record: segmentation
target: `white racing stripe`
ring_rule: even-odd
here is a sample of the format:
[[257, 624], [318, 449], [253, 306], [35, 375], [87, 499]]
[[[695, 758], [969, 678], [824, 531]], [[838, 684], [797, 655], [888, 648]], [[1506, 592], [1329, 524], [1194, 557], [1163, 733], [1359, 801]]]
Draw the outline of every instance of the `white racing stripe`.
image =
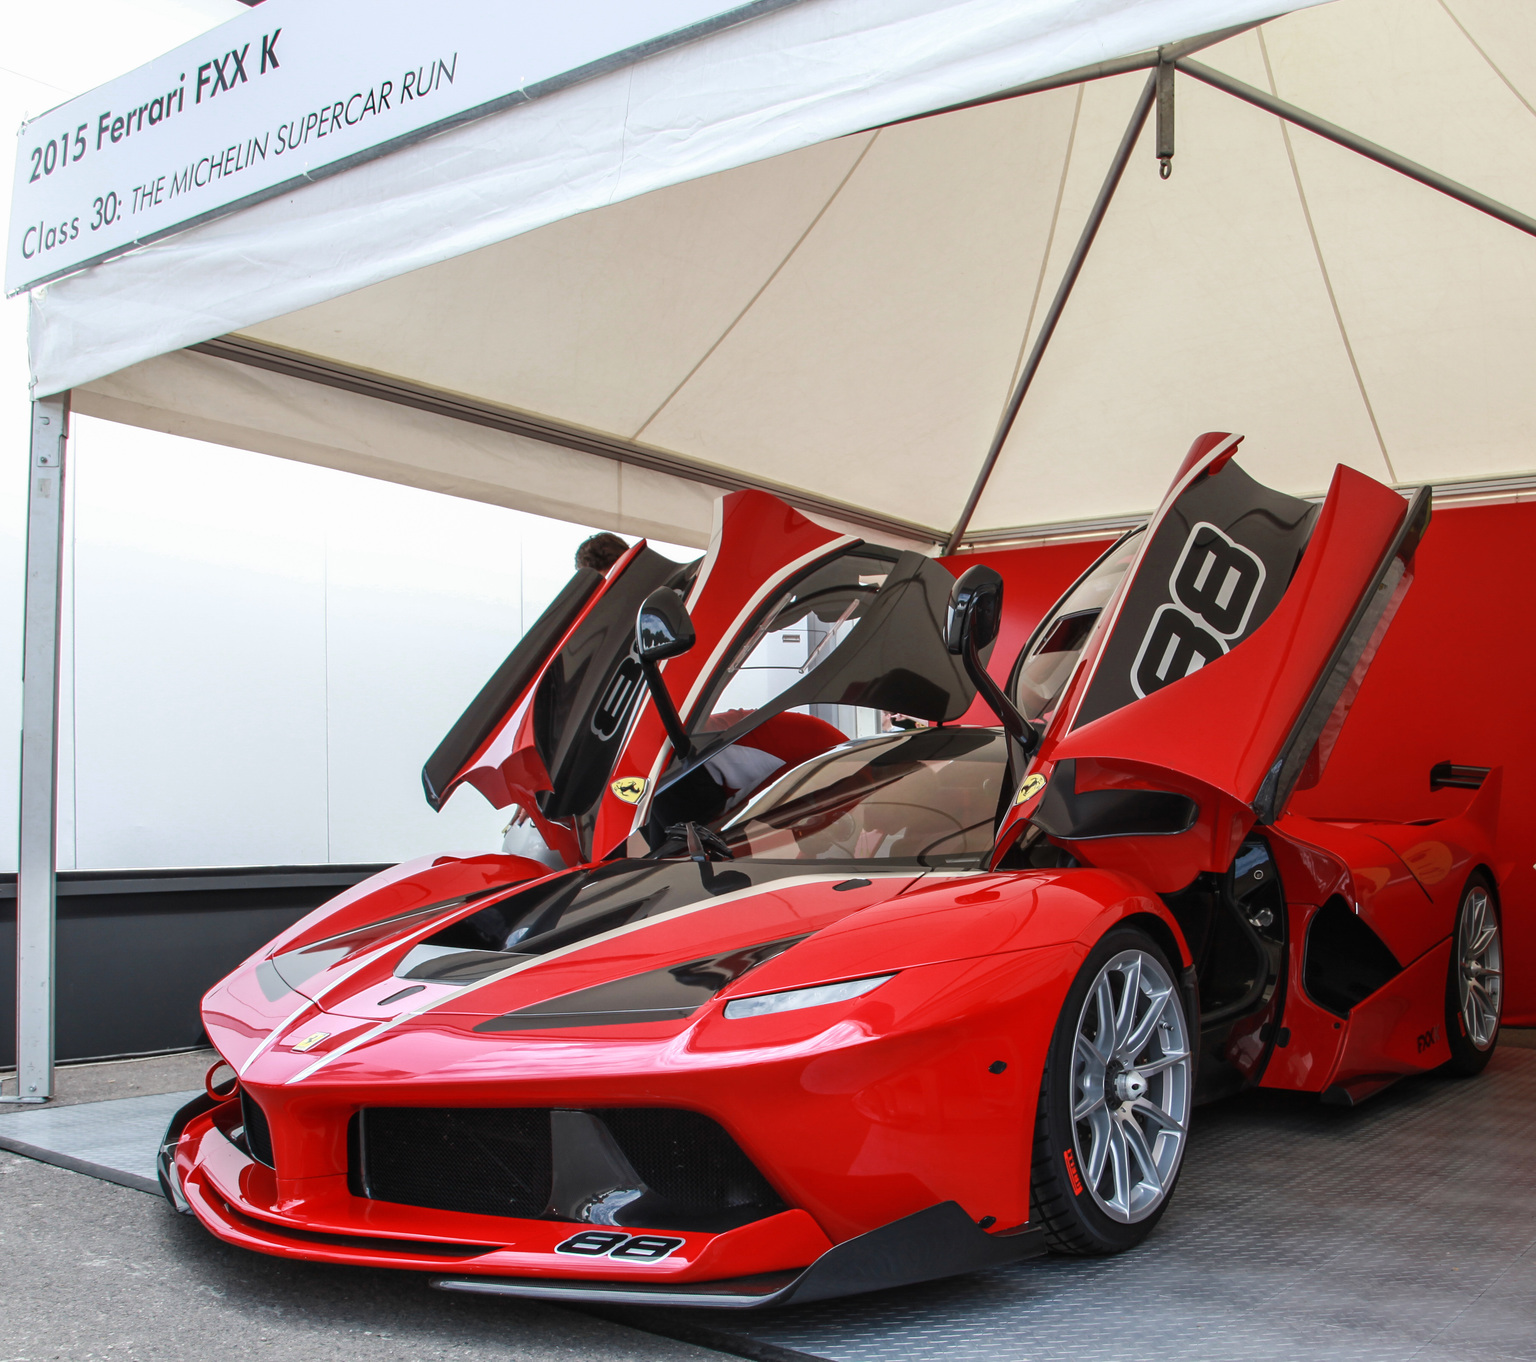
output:
[[[393, 938], [377, 949], [362, 956], [323, 987], [316, 990], [314, 998], [307, 998], [304, 1004], [270, 1032], [253, 1050], [236, 1072], [241, 1076], [257, 1058], [286, 1034], [295, 1021], [312, 1007], [318, 1007], [321, 999], [338, 986], [391, 950], [420, 936], [432, 933], [441, 928], [441, 914], [430, 919], [415, 931], [404, 936]], [[493, 890], [475, 903], [477, 909], [497, 901], [506, 894], [517, 892], [534, 882], [530, 881], [506, 886], [504, 890]], [[450, 900], [441, 905], [446, 910], [452, 905]], [[366, 924], [353, 931], [364, 931], [370, 924]]]
[[500, 982], [520, 972], [641, 930], [711, 908], [804, 885], [842, 882], [850, 878], [871, 879], [919, 879], [927, 873], [920, 867], [912, 867], [900, 872], [842, 871], [836, 874], [790, 876], [762, 886], [755, 886], [684, 906], [625, 925], [519, 963], [477, 982], [468, 985], [421, 1008], [402, 1013], [375, 1026], [323, 1056], [287, 1080], [288, 1084], [297, 1083], [317, 1072], [331, 1062], [403, 1023], [425, 1014], [450, 1001], [456, 1001], [477, 990]]

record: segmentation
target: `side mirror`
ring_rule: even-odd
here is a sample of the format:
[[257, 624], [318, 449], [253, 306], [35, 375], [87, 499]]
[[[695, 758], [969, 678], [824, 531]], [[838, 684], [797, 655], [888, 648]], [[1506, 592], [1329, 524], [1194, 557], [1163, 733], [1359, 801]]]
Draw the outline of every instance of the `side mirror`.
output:
[[642, 663], [656, 663], [689, 651], [696, 643], [696, 633], [682, 597], [673, 589], [662, 587], [652, 592], [639, 607], [636, 623], [636, 652]]
[[680, 759], [687, 760], [692, 754], [692, 747], [658, 666], [660, 662], [689, 651], [696, 643], [696, 633], [682, 597], [674, 590], [662, 587], [649, 594], [637, 612], [635, 654], [639, 660], [646, 683], [675, 752]]
[[999, 631], [1004, 580], [993, 568], [978, 564], [967, 570], [955, 583], [950, 595], [946, 634], [946, 647], [952, 655], [965, 656], [973, 647], [978, 653], [995, 641]]
[[983, 666], [980, 652], [997, 639], [1000, 627], [1004, 580], [993, 568], [978, 564], [970, 568], [955, 582], [950, 595], [945, 641], [949, 653], [960, 656], [971, 680], [1010, 738], [1009, 790], [1017, 788], [1025, 764], [1041, 740]]

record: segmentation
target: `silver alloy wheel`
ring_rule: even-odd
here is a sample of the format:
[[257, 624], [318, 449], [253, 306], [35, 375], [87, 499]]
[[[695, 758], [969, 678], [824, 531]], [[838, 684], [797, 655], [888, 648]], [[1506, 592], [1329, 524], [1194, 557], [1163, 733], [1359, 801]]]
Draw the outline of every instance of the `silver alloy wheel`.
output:
[[1501, 1014], [1502, 990], [1502, 958], [1499, 922], [1489, 893], [1482, 886], [1474, 885], [1464, 899], [1457, 930], [1457, 978], [1460, 1014], [1467, 1037], [1478, 1050], [1488, 1050], [1494, 1042]]
[[1076, 1157], [1084, 1182], [1100, 1209], [1114, 1220], [1129, 1224], [1143, 1220], [1163, 1201], [1181, 1163], [1192, 1100], [1193, 1062], [1186, 1020], [1176, 987], [1159, 961], [1148, 952], [1130, 948], [1105, 963], [1086, 997], [1077, 1025], [1072, 1072], [1072, 1122]]

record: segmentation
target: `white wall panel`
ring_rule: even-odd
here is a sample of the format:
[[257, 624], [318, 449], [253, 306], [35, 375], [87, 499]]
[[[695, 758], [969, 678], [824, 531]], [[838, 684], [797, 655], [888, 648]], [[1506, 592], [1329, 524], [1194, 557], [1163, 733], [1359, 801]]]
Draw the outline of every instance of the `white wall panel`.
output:
[[[570, 575], [574, 550], [590, 528], [327, 469], [77, 416], [71, 445], [73, 513], [67, 533], [61, 734], [60, 865], [66, 868], [394, 861], [439, 851], [495, 849], [506, 818], [467, 786], [438, 814], [422, 798], [420, 766], [462, 709]], [[0, 790], [14, 798], [14, 747], [0, 750]], [[697, 551], [659, 543], [659, 550], [683, 562]], [[14, 868], [14, 846], [1, 842], [0, 868]]]
[[214, 457], [202, 445], [79, 419], [74, 431], [73, 703], [75, 858], [79, 868], [145, 865], [250, 864], [328, 860], [326, 830], [325, 477], [308, 468], [272, 470], [260, 456]]
[[[421, 765], [519, 635], [570, 575], [573, 551], [589, 531], [497, 508], [351, 477], [337, 489], [328, 548], [329, 859], [338, 862], [394, 860], [435, 851], [492, 848], [506, 819], [467, 786], [437, 815], [425, 804], [420, 781]], [[534, 584], [524, 611], [524, 558], [532, 559]]]

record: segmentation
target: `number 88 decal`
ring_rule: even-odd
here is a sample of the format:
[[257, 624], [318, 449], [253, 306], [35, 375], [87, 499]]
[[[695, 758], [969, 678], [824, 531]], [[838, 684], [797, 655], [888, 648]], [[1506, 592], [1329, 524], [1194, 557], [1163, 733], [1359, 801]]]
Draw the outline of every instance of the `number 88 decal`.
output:
[[1266, 576], [1264, 563], [1252, 552], [1206, 521], [1193, 526], [1169, 581], [1173, 600], [1157, 608], [1132, 667], [1131, 684], [1140, 699], [1190, 674], [1224, 654], [1245, 629]]
[[579, 1233], [556, 1245], [555, 1252], [583, 1256], [607, 1256], [614, 1259], [637, 1261], [654, 1261], [664, 1258], [683, 1245], [684, 1241], [681, 1237], [654, 1235], [630, 1235], [620, 1231], [594, 1230]]

